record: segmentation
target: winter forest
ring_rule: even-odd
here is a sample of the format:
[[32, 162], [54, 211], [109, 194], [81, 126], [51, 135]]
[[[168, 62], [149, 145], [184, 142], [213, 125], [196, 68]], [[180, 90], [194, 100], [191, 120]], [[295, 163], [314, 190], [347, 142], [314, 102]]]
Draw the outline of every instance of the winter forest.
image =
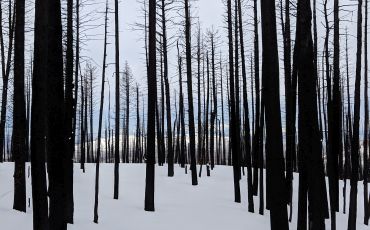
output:
[[199, 230], [203, 229], [220, 230], [264, 229], [279, 230], [357, 230], [369, 229], [370, 211], [370, 142], [368, 79], [368, 0], [29, 0], [0, 0], [0, 104], [0, 230], [83, 230], [88, 229], [127, 230]]

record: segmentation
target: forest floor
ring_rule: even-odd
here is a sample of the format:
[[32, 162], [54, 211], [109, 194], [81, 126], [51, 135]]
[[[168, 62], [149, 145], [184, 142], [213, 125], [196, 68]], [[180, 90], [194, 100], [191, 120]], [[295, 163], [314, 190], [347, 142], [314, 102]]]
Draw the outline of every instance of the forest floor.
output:
[[[242, 204], [234, 203], [232, 167], [216, 166], [209, 177], [205, 176], [205, 167], [203, 167], [203, 173], [198, 186], [191, 186], [191, 174], [185, 174], [184, 170], [177, 166], [175, 168], [175, 177], [171, 178], [167, 177], [167, 166], [156, 167], [155, 198], [155, 212], [144, 212], [145, 164], [120, 164], [120, 189], [119, 200], [113, 200], [113, 164], [101, 164], [99, 214], [99, 224], [93, 224], [95, 164], [86, 164], [86, 173], [83, 173], [75, 163], [74, 178], [75, 223], [67, 228], [71, 230], [150, 230], [205, 230], [209, 229], [216, 230], [240, 230], [251, 229], [266, 230], [270, 229], [269, 214], [267, 210], [264, 216], [258, 215], [259, 197], [254, 197], [256, 213], [249, 213], [247, 209], [247, 187], [246, 176], [242, 179], [241, 184]], [[23, 213], [12, 210], [13, 198], [13, 163], [2, 163], [0, 167], [0, 225], [2, 230], [32, 230], [32, 207], [27, 207], [27, 213]], [[370, 229], [363, 224], [363, 186], [359, 181], [358, 200], [357, 230]], [[341, 181], [340, 186], [341, 197], [340, 206], [341, 212], [337, 214], [337, 230], [347, 230], [347, 214], [342, 214], [342, 191], [343, 185]], [[298, 184], [298, 178], [295, 174], [294, 189], [293, 220], [290, 225], [290, 229], [296, 229]], [[27, 199], [31, 198], [31, 180], [27, 177]], [[348, 209], [349, 183], [347, 183], [347, 213]], [[326, 225], [329, 230], [331, 222], [327, 219]]]

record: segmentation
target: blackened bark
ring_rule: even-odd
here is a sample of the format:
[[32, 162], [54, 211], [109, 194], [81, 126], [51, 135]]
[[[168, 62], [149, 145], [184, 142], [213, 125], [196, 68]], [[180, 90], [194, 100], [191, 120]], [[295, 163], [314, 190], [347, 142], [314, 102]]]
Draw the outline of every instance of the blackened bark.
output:
[[190, 13], [189, 4], [188, 0], [185, 0], [185, 27], [186, 55], [187, 77], [188, 104], [189, 110], [189, 127], [190, 149], [189, 147], [190, 155], [190, 167], [192, 175], [192, 185], [198, 185], [197, 177], [197, 173], [195, 153], [195, 132], [194, 117], [193, 100], [192, 79], [191, 46], [190, 36], [191, 38], [190, 28], [191, 30]]
[[32, 186], [33, 214], [33, 228], [40, 230], [49, 230], [48, 215], [48, 206], [46, 181], [45, 160], [45, 137], [46, 133], [45, 127], [47, 119], [45, 115], [46, 113], [46, 88], [48, 51], [46, 44], [47, 44], [48, 10], [48, 1], [44, 0], [36, 0], [35, 5], [35, 20], [34, 43], [34, 54], [32, 88], [31, 126], [30, 135], [31, 133], [31, 164]]
[[154, 211], [154, 190], [155, 168], [155, 117], [156, 119], [155, 113], [157, 97], [156, 66], [156, 0], [149, 0], [149, 55], [148, 62], [149, 60], [148, 75], [148, 107], [147, 136], [147, 142], [146, 165], [146, 175], [145, 198], [145, 211]]
[[50, 206], [49, 211], [49, 219], [50, 229], [67, 229], [67, 222], [64, 215], [66, 201], [65, 186], [65, 168], [63, 162], [65, 162], [67, 156], [65, 152], [64, 153], [66, 144], [65, 139], [65, 135], [64, 112], [65, 112], [64, 99], [63, 58], [62, 35], [61, 10], [61, 4], [60, 0], [49, 1], [48, 14], [49, 12], [48, 43], [48, 57], [54, 57], [52, 58], [48, 58], [47, 69], [48, 76], [47, 81], [47, 114], [48, 118], [47, 123], [47, 147], [48, 165], [49, 187]]
[[232, 15], [231, 0], [227, 0], [227, 14], [228, 32], [229, 66], [229, 75], [230, 85], [229, 83], [230, 91], [230, 126], [231, 136], [230, 140], [232, 156], [233, 173], [234, 181], [234, 194], [235, 202], [239, 203], [241, 202], [240, 193], [240, 183], [239, 183], [241, 175], [240, 170], [239, 156], [240, 148], [239, 141], [236, 122], [237, 116], [236, 118], [235, 101], [235, 96], [234, 71], [233, 48], [232, 24]]
[[258, 25], [257, 4], [257, 0], [254, 0], [254, 4], [253, 8], [254, 14], [254, 66], [255, 88], [256, 97], [255, 102], [255, 119], [254, 123], [255, 127], [254, 129], [252, 151], [252, 163], [254, 169], [253, 172], [253, 195], [257, 195], [258, 189], [258, 157], [261, 153], [259, 151], [259, 143], [264, 140], [259, 140], [260, 134], [260, 126], [259, 122], [260, 118], [260, 75], [259, 64], [260, 66], [259, 59], [259, 42]]
[[107, 18], [108, 12], [108, 0], [106, 3], [105, 17], [105, 21], [104, 44], [103, 62], [102, 77], [102, 84], [100, 100], [99, 116], [98, 137], [97, 141], [98, 141], [97, 149], [96, 164], [95, 186], [95, 190], [94, 211], [94, 223], [98, 223], [98, 209], [99, 187], [99, 176], [100, 166], [101, 136], [102, 127], [103, 105], [104, 101], [105, 79], [106, 66], [107, 40], [107, 30], [108, 16]]
[[261, 0], [261, 7], [262, 29], [262, 43], [263, 51], [262, 74], [264, 106], [265, 111], [266, 133], [266, 167], [267, 171], [266, 178], [266, 183], [268, 196], [268, 200], [270, 207], [270, 211], [271, 229], [289, 229], [286, 202], [283, 198], [286, 194], [286, 187], [280, 185], [284, 183], [285, 178], [284, 173], [284, 167], [283, 146], [281, 120], [279, 88], [279, 65], [277, 45], [277, 41], [275, 3], [272, 1]]
[[65, 106], [65, 142], [66, 140], [65, 151], [66, 157], [63, 163], [65, 168], [65, 192], [66, 196], [65, 213], [65, 218], [68, 223], [73, 224], [74, 207], [73, 192], [73, 156], [74, 152], [73, 129], [74, 106], [73, 89], [73, 64], [74, 60], [73, 53], [73, 0], [67, 0], [67, 38], [66, 57], [65, 80], [65, 96], [64, 100]]
[[368, 0], [365, 0], [365, 21], [364, 44], [364, 60], [365, 64], [364, 73], [364, 82], [365, 80], [364, 89], [365, 114], [364, 135], [364, 141], [363, 146], [364, 144], [363, 157], [363, 169], [364, 201], [364, 224], [368, 226], [369, 218], [369, 209], [368, 184], [368, 177], [369, 173], [368, 168], [368, 123], [369, 121], [368, 98], [368, 52], [367, 47], [368, 49], [367, 43], [368, 37], [367, 33], [368, 21]]
[[114, 199], [118, 199], [119, 195], [119, 168], [120, 158], [119, 149], [120, 131], [119, 127], [120, 115], [120, 87], [119, 82], [120, 78], [119, 55], [119, 15], [118, 0], [115, 0], [115, 81], [116, 85], [115, 90], [116, 88], [115, 95], [115, 140], [114, 157], [115, 161], [114, 170]]
[[[306, 202], [302, 200], [307, 198], [308, 193], [310, 229], [325, 229], [325, 224], [324, 220], [326, 215], [326, 189], [323, 162], [321, 152], [321, 144], [319, 132], [317, 112], [316, 77], [314, 63], [313, 42], [311, 28], [311, 22], [312, 18], [310, 1], [306, 1], [298, 0], [296, 43], [297, 47], [297, 71], [298, 75], [299, 101], [299, 153], [301, 165], [300, 172], [302, 175], [302, 182], [300, 177], [300, 197], [299, 204], [302, 209], [306, 207], [301, 204]], [[299, 228], [305, 230], [305, 224]], [[307, 182], [307, 186], [303, 183]]]
[[353, 127], [353, 132], [351, 148], [351, 162], [352, 166], [350, 183], [351, 185], [350, 196], [349, 213], [348, 226], [348, 230], [356, 230], [357, 205], [357, 188], [359, 176], [359, 153], [360, 149], [359, 144], [359, 131], [360, 109], [361, 74], [362, 38], [362, 0], [358, 0], [357, 21], [357, 41], [356, 64], [356, 74], [355, 85], [354, 104]]
[[[197, 116], [198, 124], [197, 130], [198, 134], [197, 136], [198, 138], [198, 152], [197, 150], [199, 160], [201, 165], [202, 165], [202, 147], [203, 139], [202, 124], [202, 120], [201, 115], [202, 117], [202, 111], [201, 106], [202, 108], [201, 101], [201, 32], [200, 25], [198, 29], [197, 40], [197, 87], [198, 107], [198, 118]], [[201, 169], [200, 167], [199, 178], [201, 175]], [[204, 66], [203, 65], [203, 70], [204, 70]], [[203, 62], [204, 64], [204, 59]], [[204, 75], [204, 71], [203, 72]]]
[[285, 0], [285, 23], [283, 23], [283, 7], [281, 1], [281, 13], [283, 34], [284, 60], [284, 74], [285, 92], [286, 114], [286, 165], [285, 163], [286, 171], [286, 180], [288, 195], [287, 203], [290, 205], [290, 219], [292, 214], [292, 203], [293, 189], [292, 182], [293, 178], [292, 155], [295, 154], [295, 123], [293, 123], [292, 118], [294, 116], [292, 107], [296, 105], [292, 105], [292, 88], [291, 53], [291, 41], [290, 18], [290, 0]]
[[25, 20], [25, 0], [18, 0], [15, 2], [16, 10], [16, 17], [14, 51], [14, 83], [13, 106], [13, 124], [12, 147], [12, 155], [14, 159], [15, 166], [14, 171], [14, 198], [13, 209], [24, 212], [26, 212], [26, 195], [25, 172], [26, 146], [26, 119], [24, 87], [24, 62]]
[[[247, 167], [248, 193], [248, 212], [254, 212], [253, 193], [252, 189], [252, 185], [251, 150], [251, 146], [250, 139], [251, 141], [250, 133], [249, 110], [248, 106], [247, 87], [247, 79], [245, 55], [244, 44], [244, 35], [243, 26], [242, 11], [241, 0], [238, 0], [238, 22], [240, 31], [239, 36], [240, 36], [241, 56], [242, 71], [243, 87], [243, 98], [244, 120], [244, 131], [245, 153], [245, 162]], [[222, 83], [221, 86], [222, 88]]]
[[331, 155], [330, 159], [332, 160], [329, 170], [329, 188], [331, 190], [329, 193], [330, 197], [331, 217], [331, 229], [336, 230], [336, 212], [339, 211], [339, 169], [338, 165], [339, 157], [342, 151], [342, 112], [341, 108], [342, 104], [341, 100], [340, 83], [340, 61], [339, 26], [339, 5], [338, 0], [334, 0], [334, 43], [333, 76], [333, 95], [331, 105], [332, 103], [332, 120], [331, 118], [332, 126], [332, 141], [331, 152], [327, 153]]

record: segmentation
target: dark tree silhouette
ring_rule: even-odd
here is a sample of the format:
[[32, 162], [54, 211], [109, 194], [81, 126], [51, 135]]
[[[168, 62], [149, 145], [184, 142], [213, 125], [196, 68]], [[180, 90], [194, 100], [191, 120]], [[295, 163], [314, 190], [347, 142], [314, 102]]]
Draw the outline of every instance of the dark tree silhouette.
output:
[[[309, 212], [310, 228], [315, 229], [325, 229], [326, 201], [326, 195], [325, 178], [321, 152], [321, 146], [317, 116], [316, 77], [314, 63], [313, 41], [312, 37], [311, 26], [312, 15], [310, 1], [303, 1], [298, 1], [297, 16], [296, 44], [297, 60], [299, 110], [298, 124], [299, 130], [299, 160], [300, 164], [299, 193], [299, 209], [307, 209], [306, 203], [307, 197], [309, 202]], [[300, 229], [306, 229], [306, 220], [301, 219], [307, 217], [301, 216], [302, 211], [299, 210], [298, 224]]]
[[104, 34], [104, 49], [103, 58], [102, 79], [101, 94], [100, 98], [99, 117], [98, 136], [98, 140], [97, 138], [98, 143], [97, 148], [96, 165], [95, 186], [95, 191], [94, 210], [94, 223], [98, 223], [98, 209], [99, 187], [99, 176], [100, 166], [101, 144], [101, 139], [102, 125], [103, 109], [104, 99], [105, 81], [106, 65], [107, 41], [107, 37], [108, 15], [108, 1], [106, 1], [105, 17]]
[[284, 167], [283, 146], [282, 135], [279, 88], [279, 65], [277, 45], [276, 18], [275, 3], [272, 1], [261, 0], [261, 7], [262, 31], [262, 55], [263, 59], [262, 66], [262, 79], [263, 89], [262, 91], [265, 111], [266, 131], [266, 175], [267, 197], [270, 209], [271, 229], [289, 229], [286, 203], [283, 198], [286, 194], [286, 187], [281, 186], [284, 182], [285, 178], [284, 173]]
[[46, 111], [45, 107], [46, 105], [46, 87], [48, 54], [46, 45], [47, 43], [47, 30], [48, 26], [47, 22], [48, 12], [48, 0], [36, 0], [35, 5], [35, 20], [34, 43], [34, 55], [32, 87], [33, 94], [32, 96], [31, 119], [31, 164], [32, 186], [33, 210], [33, 229], [47, 230], [49, 229], [48, 216], [48, 207], [46, 181], [45, 160], [45, 136], [46, 132], [45, 127], [46, 119], [45, 115]]
[[146, 175], [145, 198], [145, 211], [155, 211], [154, 202], [154, 190], [155, 168], [155, 119], [157, 95], [156, 68], [156, 0], [149, 0], [149, 40], [148, 47], [149, 45], [148, 60], [148, 112], [147, 129], [147, 142], [146, 165]]
[[119, 123], [120, 119], [120, 87], [119, 83], [120, 78], [119, 55], [119, 7], [118, 0], [115, 0], [115, 63], [115, 77], [116, 75], [115, 81], [116, 85], [115, 90], [116, 88], [115, 97], [115, 134], [114, 157], [115, 161], [114, 172], [114, 199], [118, 199], [119, 195], [119, 170], [120, 156], [119, 151], [120, 129]]
[[65, 153], [66, 155], [64, 165], [66, 171], [65, 174], [65, 189], [66, 199], [65, 216], [68, 223], [72, 224], [73, 222], [74, 205], [73, 196], [73, 157], [74, 153], [73, 128], [74, 107], [73, 88], [73, 65], [74, 61], [73, 52], [73, 0], [67, 0], [67, 38], [66, 57], [65, 80], [65, 96], [64, 100], [65, 106], [65, 142], [66, 140]]
[[365, 64], [364, 73], [364, 107], [365, 113], [364, 126], [363, 157], [363, 169], [364, 201], [364, 224], [368, 226], [369, 218], [369, 206], [370, 208], [368, 193], [368, 177], [369, 173], [368, 168], [368, 124], [369, 120], [368, 89], [368, 52], [367, 48], [368, 48], [367, 44], [368, 38], [367, 32], [368, 24], [368, 0], [365, 0], [365, 11], [364, 44], [364, 66]]
[[362, 49], [362, 0], [358, 0], [357, 19], [357, 41], [356, 62], [355, 87], [354, 102], [353, 127], [352, 131], [353, 131], [351, 143], [351, 179], [350, 183], [351, 185], [350, 196], [349, 213], [348, 226], [348, 230], [356, 230], [357, 206], [357, 194], [359, 174], [359, 150], [360, 152], [359, 143], [359, 131], [360, 109], [361, 75]]
[[235, 90], [234, 77], [234, 67], [233, 52], [232, 19], [232, 15], [231, 0], [227, 0], [227, 13], [228, 35], [229, 62], [229, 77], [230, 82], [229, 86], [230, 90], [230, 123], [231, 143], [232, 159], [234, 182], [234, 194], [235, 202], [239, 203], [241, 202], [240, 193], [240, 182], [241, 176], [239, 158], [240, 147], [239, 142], [239, 135], [236, 123], [237, 116], [236, 118], [235, 99], [235, 95], [234, 88]]
[[[248, 193], [248, 212], [254, 212], [253, 194], [252, 187], [252, 179], [251, 156], [251, 146], [250, 139], [251, 141], [250, 133], [249, 110], [248, 106], [247, 87], [247, 79], [245, 55], [244, 40], [243, 22], [241, 0], [238, 0], [237, 4], [238, 8], [238, 23], [240, 31], [239, 36], [240, 34], [241, 57], [242, 70], [243, 88], [243, 98], [244, 120], [244, 129], [245, 155], [245, 162], [247, 167]], [[259, 207], [263, 208], [263, 204]], [[222, 83], [221, 86], [222, 88]]]
[[64, 165], [60, 162], [65, 162], [66, 155], [65, 150], [65, 145], [64, 106], [63, 52], [62, 39], [61, 6], [60, 0], [49, 1], [48, 14], [48, 57], [54, 57], [52, 58], [48, 58], [47, 67], [47, 71], [48, 75], [47, 80], [47, 148], [48, 165], [49, 189], [50, 206], [49, 211], [49, 217], [50, 229], [67, 229], [67, 224], [64, 213], [66, 201], [65, 186], [65, 170]]
[[189, 119], [189, 126], [190, 150], [189, 148], [190, 154], [190, 167], [192, 175], [192, 185], [197, 185], [198, 183], [197, 176], [197, 172], [195, 152], [195, 131], [193, 101], [192, 78], [192, 72], [191, 43], [190, 39], [191, 35], [190, 9], [188, 0], [184, 0], [185, 6], [184, 8], [185, 12], [185, 33], [186, 65], [187, 81], [188, 101], [188, 105], [189, 109], [188, 113]]
[[13, 124], [12, 147], [12, 154], [15, 162], [14, 175], [14, 199], [13, 208], [16, 210], [26, 212], [26, 195], [25, 172], [26, 146], [26, 119], [24, 87], [25, 80], [24, 67], [24, 52], [25, 30], [25, 0], [18, 0], [15, 2], [16, 12], [15, 32], [14, 51], [14, 83], [13, 106]]

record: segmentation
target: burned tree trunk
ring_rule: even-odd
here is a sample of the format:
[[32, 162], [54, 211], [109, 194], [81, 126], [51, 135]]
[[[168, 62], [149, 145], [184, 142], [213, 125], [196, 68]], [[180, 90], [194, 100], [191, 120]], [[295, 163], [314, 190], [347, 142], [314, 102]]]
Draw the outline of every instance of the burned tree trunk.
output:
[[284, 173], [283, 143], [282, 136], [279, 85], [279, 65], [277, 45], [276, 18], [275, 3], [272, 1], [261, 0], [261, 7], [262, 29], [262, 43], [263, 53], [262, 72], [263, 92], [266, 127], [266, 170], [267, 168], [266, 178], [267, 194], [270, 211], [271, 229], [289, 229], [287, 212], [285, 199], [281, 199], [286, 196], [286, 187], [280, 185], [284, 183], [285, 178]]
[[107, 38], [108, 8], [108, 0], [106, 3], [105, 17], [105, 21], [104, 44], [103, 62], [102, 77], [102, 81], [100, 101], [99, 116], [98, 137], [97, 141], [98, 141], [97, 149], [96, 164], [95, 187], [95, 191], [94, 210], [94, 223], [98, 223], [98, 209], [99, 187], [99, 182], [100, 162], [101, 140], [102, 125], [103, 109], [104, 98], [105, 82], [106, 64], [107, 42]]
[[73, 192], [73, 156], [74, 152], [73, 129], [74, 106], [73, 89], [73, 64], [74, 60], [73, 53], [73, 0], [67, 0], [67, 38], [66, 57], [65, 80], [65, 94], [64, 98], [65, 108], [65, 142], [66, 140], [65, 152], [66, 156], [64, 164], [65, 170], [65, 190], [66, 198], [65, 217], [68, 223], [73, 224], [74, 207]]
[[[298, 7], [297, 16], [296, 47], [299, 96], [298, 94], [299, 102], [299, 152], [300, 161], [299, 202], [299, 209], [307, 209], [306, 202], [308, 195], [309, 207], [309, 212], [310, 228], [315, 229], [325, 229], [325, 224], [324, 220], [326, 215], [326, 190], [324, 170], [321, 152], [321, 144], [317, 116], [316, 77], [314, 63], [313, 42], [311, 28], [311, 21], [312, 19], [310, 1], [306, 1], [298, 0]], [[305, 229], [307, 225], [299, 223], [299, 229]], [[299, 215], [299, 221], [307, 222], [300, 218], [307, 218]]]
[[154, 211], [154, 190], [155, 168], [155, 117], [156, 119], [155, 113], [157, 97], [156, 66], [156, 0], [149, 0], [149, 56], [148, 63], [149, 61], [148, 72], [148, 110], [147, 133], [147, 137], [146, 170], [146, 175], [145, 198], [145, 211]]
[[119, 86], [120, 78], [119, 55], [119, 23], [118, 0], [115, 0], [115, 63], [115, 81], [116, 85], [115, 90], [116, 88], [115, 97], [115, 140], [114, 157], [115, 161], [114, 172], [114, 199], [118, 199], [119, 195], [119, 170], [120, 156], [119, 152], [120, 128], [119, 124], [120, 118], [120, 84]]
[[240, 193], [240, 184], [239, 182], [241, 178], [239, 155], [240, 150], [239, 139], [238, 137], [239, 135], [236, 123], [236, 118], [235, 99], [234, 68], [233, 52], [232, 19], [232, 15], [231, 0], [227, 0], [227, 8], [228, 38], [229, 60], [229, 71], [230, 85], [229, 83], [230, 91], [230, 121], [231, 139], [232, 163], [233, 167], [234, 185], [234, 194], [235, 202], [239, 203], [241, 202]]
[[24, 87], [24, 52], [25, 30], [25, 0], [17, 0], [15, 3], [16, 7], [15, 38], [14, 47], [15, 45], [14, 56], [14, 79], [13, 114], [13, 124], [12, 147], [12, 153], [15, 165], [14, 170], [14, 198], [13, 209], [24, 212], [26, 212], [26, 191], [25, 170], [26, 148], [26, 119]]
[[351, 161], [352, 167], [350, 185], [351, 183], [350, 198], [349, 210], [348, 229], [351, 230], [356, 230], [357, 206], [357, 190], [359, 175], [359, 154], [360, 150], [359, 143], [359, 131], [360, 109], [361, 74], [362, 38], [362, 0], [358, 0], [357, 21], [357, 41], [356, 64], [356, 76], [355, 81], [354, 104], [353, 127], [353, 134], [351, 142]]
[[46, 45], [47, 43], [47, 33], [48, 25], [47, 21], [48, 15], [48, 0], [36, 0], [35, 5], [35, 19], [34, 42], [34, 60], [33, 65], [32, 94], [31, 121], [31, 127], [30, 131], [31, 137], [31, 165], [32, 187], [33, 209], [33, 228], [40, 230], [49, 230], [48, 213], [47, 187], [46, 182], [45, 159], [46, 151], [45, 147], [46, 143], [45, 138], [46, 132], [46, 128], [45, 124], [47, 119], [44, 115], [46, 114], [46, 91], [47, 70], [48, 54]]
[[189, 152], [190, 150], [190, 167], [192, 175], [192, 185], [198, 185], [197, 174], [196, 162], [195, 153], [195, 131], [193, 101], [192, 78], [192, 74], [191, 51], [191, 47], [190, 36], [191, 38], [190, 30], [191, 28], [189, 3], [188, 0], [185, 0], [185, 27], [185, 39], [186, 55], [187, 77], [187, 86], [188, 96], [189, 118], [189, 129], [190, 147]]
[[48, 58], [47, 67], [48, 78], [47, 79], [47, 129], [47, 147], [48, 165], [49, 187], [50, 206], [49, 211], [49, 219], [50, 229], [67, 229], [67, 223], [64, 210], [66, 206], [65, 181], [66, 170], [63, 164], [66, 160], [67, 155], [65, 152], [65, 148], [66, 144], [65, 137], [64, 112], [65, 112], [64, 97], [63, 60], [62, 33], [61, 10], [61, 4], [60, 0], [49, 1], [48, 14], [48, 20], [49, 24], [48, 31], [48, 57], [54, 57], [52, 58]]

